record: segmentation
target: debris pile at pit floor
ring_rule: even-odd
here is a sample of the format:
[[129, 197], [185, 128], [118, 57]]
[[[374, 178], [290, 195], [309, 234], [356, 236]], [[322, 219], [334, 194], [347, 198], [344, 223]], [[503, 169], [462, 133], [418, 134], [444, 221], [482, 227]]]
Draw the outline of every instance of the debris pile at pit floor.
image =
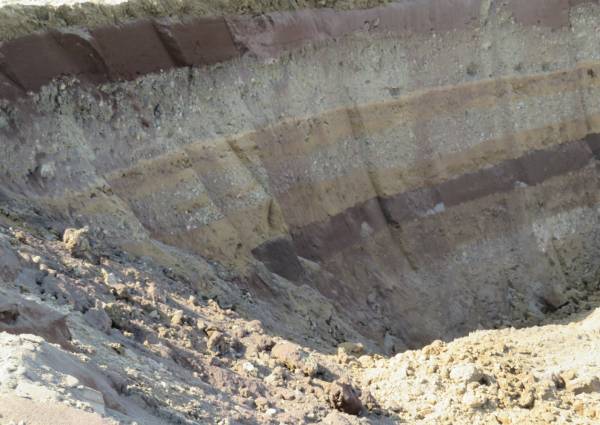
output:
[[[435, 341], [421, 350], [407, 351], [390, 358], [368, 352], [362, 344], [347, 341], [327, 354], [269, 334], [259, 321], [242, 318], [233, 308], [192, 290], [189, 285], [152, 266], [121, 257], [89, 240], [86, 231], [66, 231], [63, 241], [51, 234], [39, 236], [20, 229], [3, 228], [0, 236], [2, 292], [0, 322], [2, 332], [0, 398], [17, 397], [44, 402], [47, 409], [63, 407], [107, 421], [112, 420], [127, 423], [320, 423], [409, 423], [486, 424], [493, 420], [500, 424], [534, 423], [594, 423], [600, 420], [600, 366], [596, 354], [600, 348], [600, 314], [591, 307], [598, 301], [593, 294], [547, 317], [545, 326], [477, 332], [449, 343]], [[37, 419], [14, 407], [10, 413], [0, 408], [1, 417], [15, 419], [20, 414], [33, 424]], [[54, 326], [55, 334], [48, 331], [48, 317], [64, 327]], [[88, 255], [93, 244], [102, 255]]]

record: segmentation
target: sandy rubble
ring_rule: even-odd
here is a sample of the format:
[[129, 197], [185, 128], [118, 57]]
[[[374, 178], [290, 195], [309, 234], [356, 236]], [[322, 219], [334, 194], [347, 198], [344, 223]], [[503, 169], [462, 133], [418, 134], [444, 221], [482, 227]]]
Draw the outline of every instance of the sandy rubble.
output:
[[560, 423], [592, 424], [600, 421], [600, 372], [597, 353], [600, 346], [600, 311], [596, 311], [587, 317], [583, 316], [553, 324], [536, 327], [475, 332], [466, 337], [447, 343], [437, 341], [418, 351], [409, 351], [388, 359], [360, 358], [354, 371], [361, 388], [371, 393], [374, 399], [383, 408], [394, 413], [396, 417], [409, 423], [480, 424], [498, 423], [503, 424], [537, 424]]
[[[544, 326], [479, 331], [451, 342], [436, 341], [420, 350], [402, 352], [391, 358], [368, 352], [362, 344], [349, 342], [327, 352], [304, 347], [266, 332], [259, 321], [243, 318], [231, 308], [192, 293], [186, 285], [165, 277], [163, 273], [123, 258], [91, 254], [87, 230], [68, 233], [64, 241], [14, 228], [2, 228], [2, 313], [0, 319], [3, 330], [19, 334], [0, 333], [0, 423], [46, 423], [43, 418], [62, 417], [61, 423], [122, 423], [126, 424], [197, 423], [288, 423], [318, 423], [343, 424], [366, 423], [478, 424], [561, 423], [591, 424], [600, 421], [600, 313], [597, 296], [586, 294], [546, 317]], [[43, 338], [56, 338], [45, 329], [42, 316], [35, 316], [36, 311], [66, 317], [66, 328], [54, 345]]]

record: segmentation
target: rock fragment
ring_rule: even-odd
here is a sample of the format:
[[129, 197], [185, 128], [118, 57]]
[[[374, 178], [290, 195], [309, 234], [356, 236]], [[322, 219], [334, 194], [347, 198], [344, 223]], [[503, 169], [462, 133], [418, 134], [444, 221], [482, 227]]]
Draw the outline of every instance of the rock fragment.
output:
[[357, 415], [362, 411], [363, 407], [362, 402], [352, 386], [348, 384], [336, 382], [330, 385], [328, 393], [328, 399], [332, 407], [347, 414]]
[[109, 303], [105, 305], [104, 310], [111, 320], [115, 328], [122, 329], [126, 329], [129, 327], [130, 317], [130, 310], [124, 305], [120, 303]]
[[264, 379], [268, 384], [276, 386], [284, 386], [286, 378], [286, 372], [284, 368], [280, 366], [276, 366], [266, 378]]
[[485, 397], [479, 394], [472, 390], [469, 390], [463, 395], [462, 402], [467, 408], [475, 409], [483, 406], [487, 401]]
[[338, 352], [342, 351], [349, 355], [355, 356], [359, 356], [365, 353], [365, 348], [363, 344], [362, 343], [350, 342], [345, 342], [338, 345]]
[[316, 359], [312, 356], [309, 356], [302, 362], [301, 369], [304, 375], [311, 377], [312, 377], [316, 376], [319, 372], [320, 368], [319, 364]]
[[113, 343], [108, 343], [108, 347], [109, 347], [113, 350], [118, 354], [120, 355], [124, 355], [125, 353], [125, 347], [124, 345], [120, 343], [112, 342]]
[[244, 339], [244, 343], [249, 354], [254, 353], [259, 353], [264, 352], [270, 350], [274, 346], [274, 342], [272, 338], [266, 335], [260, 334], [251, 334]]
[[111, 288], [111, 291], [117, 300], [129, 302], [133, 302], [133, 298], [130, 289], [127, 285], [121, 284], [117, 284], [119, 285], [115, 285], [115, 287]]
[[177, 326], [182, 324], [183, 320], [183, 311], [181, 310], [177, 310], [171, 317], [171, 318], [170, 322], [172, 326]]
[[288, 342], [283, 342], [275, 345], [271, 351], [271, 356], [280, 364], [284, 366], [291, 371], [300, 371], [305, 375], [311, 377], [315, 376], [319, 372], [320, 368], [319, 364], [314, 356], [309, 356], [296, 344]]
[[591, 393], [600, 392], [600, 379], [596, 376], [587, 376], [583, 377], [579, 377], [572, 380], [567, 381], [566, 385], [566, 389], [576, 395], [586, 393]]
[[73, 257], [77, 258], [91, 260], [89, 261], [95, 260], [95, 255], [93, 255], [89, 238], [89, 229], [87, 226], [79, 229], [71, 228], [67, 228], [64, 232], [63, 237], [63, 241], [67, 249]]
[[484, 376], [480, 369], [474, 364], [470, 363], [455, 365], [450, 371], [450, 379], [456, 382], [467, 383], [480, 381]]
[[58, 344], [65, 349], [72, 349], [71, 340], [71, 334], [67, 324], [66, 316], [50, 308], [46, 305], [35, 302], [19, 297], [13, 297], [0, 292], [0, 333], [5, 332], [16, 335], [21, 334], [32, 334], [40, 336], [50, 342]]
[[535, 403], [535, 398], [534, 394], [532, 390], [528, 390], [526, 389], [521, 395], [519, 400], [518, 403], [519, 407], [527, 409], [532, 409]]
[[104, 269], [101, 270], [102, 274], [103, 280], [106, 285], [110, 287], [115, 287], [120, 284], [120, 283], [115, 274]]
[[165, 294], [164, 293], [153, 280], [148, 284], [147, 289], [147, 291], [146, 291], [151, 300], [153, 304], [160, 302], [164, 303], [166, 300]]
[[266, 398], [261, 396], [262, 397], [257, 397], [255, 400], [255, 404], [258, 410], [263, 410], [263, 411], [269, 408], [269, 402]]
[[209, 337], [207, 342], [207, 346], [208, 350], [209, 350], [215, 354], [221, 355], [226, 353], [229, 349], [229, 347], [224, 334], [218, 331], [212, 331]]
[[303, 358], [301, 349], [298, 345], [288, 342], [277, 343], [272, 349], [271, 352], [272, 357], [292, 371], [302, 367], [302, 362]]
[[86, 322], [93, 327], [107, 334], [109, 333], [112, 326], [112, 320], [104, 310], [100, 308], [90, 308], [84, 315]]

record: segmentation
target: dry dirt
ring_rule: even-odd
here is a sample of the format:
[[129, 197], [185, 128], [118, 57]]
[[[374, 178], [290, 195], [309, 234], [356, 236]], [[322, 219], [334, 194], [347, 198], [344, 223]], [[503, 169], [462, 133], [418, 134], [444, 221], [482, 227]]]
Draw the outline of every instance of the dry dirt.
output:
[[[365, 23], [362, 10], [336, 21], [333, 10], [236, 18], [222, 28], [238, 55], [208, 66], [183, 66], [172, 58], [168, 70], [149, 68], [129, 80], [85, 85], [54, 62], [45, 76], [60, 77], [18, 100], [0, 104], [0, 142], [6, 147], [0, 157], [0, 424], [331, 424], [600, 424], [600, 173], [600, 54], [600, 6], [587, 2], [548, 1], [554, 14], [534, 22], [514, 17], [538, 16], [521, 2], [447, 1], [443, 5], [470, 4], [473, 20], [457, 12], [450, 31], [432, 2], [406, 2], [390, 10], [415, 32], [378, 33], [377, 28], [395, 28], [393, 20], [374, 18]], [[34, 2], [0, 8], [0, 41], [43, 29], [123, 23], [134, 18], [252, 13], [308, 7], [358, 8], [379, 5], [384, 1], [190, 1], [73, 4], [56, 8]], [[5, 62], [0, 54], [0, 74], [6, 86], [38, 75], [29, 68], [44, 66], [43, 60]], [[77, 33], [72, 28], [8, 49], [13, 58], [30, 42], [60, 48], [60, 35]], [[133, 49], [145, 45], [143, 39], [123, 38]], [[122, 59], [115, 48], [110, 64], [118, 70]], [[157, 32], [147, 23], [132, 31]]]
[[[559, 423], [592, 424], [600, 421], [600, 309], [596, 310], [600, 298], [592, 292], [572, 299], [567, 305], [546, 317], [542, 326], [480, 331], [448, 343], [436, 341], [420, 350], [408, 351], [389, 358], [370, 352], [361, 344], [348, 341], [329, 354], [298, 345], [264, 332], [260, 322], [243, 320], [233, 309], [193, 292], [175, 277], [98, 245], [85, 230], [67, 231], [61, 240], [50, 233], [3, 226], [0, 232], [2, 277], [0, 319], [0, 332], [0, 424], [96, 424], [239, 423], [289, 424], [312, 423], [344, 424], [389, 423], [434, 424], [538, 424]], [[50, 331], [45, 324], [52, 313], [67, 319]]]

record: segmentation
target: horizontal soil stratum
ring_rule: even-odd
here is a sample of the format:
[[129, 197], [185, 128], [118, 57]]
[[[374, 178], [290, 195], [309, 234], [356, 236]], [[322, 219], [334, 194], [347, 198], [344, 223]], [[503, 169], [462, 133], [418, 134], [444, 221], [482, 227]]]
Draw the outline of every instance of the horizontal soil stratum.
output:
[[43, 424], [43, 417], [68, 417], [74, 423], [400, 423], [593, 423], [600, 418], [600, 368], [592, 354], [600, 343], [596, 313], [600, 272], [600, 49], [600, 4], [581, 0], [459, 0], [341, 1], [174, 1], [45, 5], [0, 2], [0, 305], [0, 420]]
[[133, 20], [147, 18], [182, 17], [210, 17], [227, 15], [256, 14], [279, 11], [290, 11], [314, 8], [331, 8], [339, 10], [360, 9], [370, 8], [390, 3], [389, 0], [213, 0], [196, 1], [192, 0], [134, 0], [128, 1], [116, 0], [85, 2], [77, 0], [42, 1], [36, 0], [25, 1], [15, 0], [1, 0], [0, 5], [0, 39], [4, 40], [26, 35], [32, 32], [75, 26], [94, 27], [126, 23]]

